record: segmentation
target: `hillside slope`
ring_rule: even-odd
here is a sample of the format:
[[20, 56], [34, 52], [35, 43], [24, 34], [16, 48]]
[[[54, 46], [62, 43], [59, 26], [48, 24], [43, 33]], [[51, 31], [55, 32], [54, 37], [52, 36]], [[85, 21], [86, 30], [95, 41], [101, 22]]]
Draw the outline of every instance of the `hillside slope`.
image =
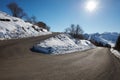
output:
[[84, 35], [86, 39], [100, 43], [102, 43], [104, 45], [108, 44], [112, 47], [114, 47], [117, 39], [119, 35], [119, 33], [113, 32], [114, 33], [108, 32], [107, 32], [100, 34], [101, 33], [88, 34], [86, 34]]
[[6, 13], [0, 11], [0, 40], [8, 39], [19, 38], [27, 37], [36, 36], [48, 34], [50, 34], [50, 32], [49, 32], [45, 29], [41, 28], [37, 26], [24, 21], [24, 20], [14, 17], [11, 16]]

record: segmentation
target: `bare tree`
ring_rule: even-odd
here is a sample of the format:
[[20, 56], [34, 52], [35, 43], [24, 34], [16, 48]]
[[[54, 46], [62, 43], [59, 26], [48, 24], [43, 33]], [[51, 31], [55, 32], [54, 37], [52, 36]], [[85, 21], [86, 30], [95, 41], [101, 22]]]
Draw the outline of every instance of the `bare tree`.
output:
[[71, 24], [71, 26], [65, 29], [65, 33], [67, 33], [71, 35], [76, 38], [83, 38], [82, 33], [83, 35], [83, 30], [82, 29], [79, 25], [75, 26], [74, 24]]
[[76, 32], [75, 35], [77, 35], [77, 36], [81, 34], [83, 34], [83, 32], [82, 28], [78, 25], [77, 24], [75, 31]]
[[119, 51], [120, 51], [120, 34], [116, 42], [115, 49]]
[[37, 19], [36, 16], [32, 16], [31, 18], [32, 24], [36, 24], [37, 23]]
[[23, 18], [25, 15], [26, 17], [26, 14], [21, 7], [19, 7], [17, 3], [13, 2], [11, 4], [10, 2], [7, 6], [8, 8], [11, 12], [14, 17]]
[[25, 18], [25, 21], [30, 23], [35, 24], [37, 23], [37, 19], [36, 16], [29, 17], [28, 14]]

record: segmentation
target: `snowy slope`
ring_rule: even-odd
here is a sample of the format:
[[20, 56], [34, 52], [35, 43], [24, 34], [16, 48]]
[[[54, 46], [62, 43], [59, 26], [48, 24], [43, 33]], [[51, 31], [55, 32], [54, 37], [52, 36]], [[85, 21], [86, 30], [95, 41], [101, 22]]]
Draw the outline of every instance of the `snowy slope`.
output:
[[110, 49], [111, 53], [112, 53], [118, 58], [120, 59], [120, 52], [112, 48]]
[[93, 48], [95, 48], [95, 46], [93, 44], [86, 40], [77, 40], [71, 37], [70, 35], [66, 34], [60, 34], [56, 36], [48, 39], [44, 41], [39, 43], [40, 44], [35, 45], [32, 50], [39, 52], [47, 53], [58, 54], [62, 54], [69, 53], [77, 51], [81, 51]]
[[108, 44], [112, 46], [113, 48], [119, 35], [119, 33], [113, 32], [114, 33], [106, 32], [101, 34], [97, 33], [91, 34], [86, 34], [84, 35], [86, 39], [91, 40], [102, 43], [104, 45]]
[[5, 13], [0, 11], [0, 40], [7, 39], [20, 38], [24, 37], [28, 37], [42, 35], [48, 34], [51, 33], [46, 30], [42, 28], [39, 28], [39, 27], [24, 21], [24, 20], [14, 17], [11, 16]]

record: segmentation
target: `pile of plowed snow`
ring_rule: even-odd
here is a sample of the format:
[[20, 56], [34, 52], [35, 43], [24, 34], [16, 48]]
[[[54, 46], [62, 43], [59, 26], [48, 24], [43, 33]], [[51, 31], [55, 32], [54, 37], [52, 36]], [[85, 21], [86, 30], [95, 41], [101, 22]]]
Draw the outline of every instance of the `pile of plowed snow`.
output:
[[112, 48], [110, 49], [111, 53], [112, 53], [118, 58], [120, 59], [120, 52]]
[[79, 51], [87, 50], [92, 48], [96, 48], [95, 47], [90, 41], [86, 40], [79, 40], [75, 39], [69, 35], [67, 34], [60, 34], [54, 37], [52, 37], [42, 42], [40, 42], [40, 43], [33, 46], [32, 50], [34, 51], [50, 54], [62, 54], [74, 52]]
[[49, 32], [45, 29], [39, 27], [24, 21], [24, 20], [14, 17], [11, 16], [5, 13], [0, 11], [0, 40], [9, 39], [20, 38], [27, 37], [36, 36], [49, 34], [52, 32]]

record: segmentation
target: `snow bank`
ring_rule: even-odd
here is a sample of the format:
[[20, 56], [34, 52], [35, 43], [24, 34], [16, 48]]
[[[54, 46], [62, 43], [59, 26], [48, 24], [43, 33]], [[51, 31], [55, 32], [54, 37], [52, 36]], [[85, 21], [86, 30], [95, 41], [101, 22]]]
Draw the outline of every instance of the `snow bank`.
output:
[[44, 41], [39, 43], [40, 44], [35, 44], [37, 45], [33, 46], [32, 50], [39, 52], [41, 52], [49, 54], [51, 53], [52, 54], [62, 54], [69, 53], [77, 51], [81, 51], [93, 48], [95, 48], [95, 46], [93, 44], [86, 40], [77, 40], [71, 37], [70, 35], [66, 34], [60, 34], [56, 36], [48, 39]]
[[37, 36], [42, 35], [51, 34], [51, 32], [49, 32], [46, 30], [37, 26], [24, 21], [24, 20], [14, 17], [11, 16], [5, 13], [0, 11], [0, 40], [9, 39], [19, 38], [28, 37]]
[[113, 49], [113, 48], [110, 49], [111, 53], [112, 53], [117, 57], [120, 59], [120, 52], [118, 52], [118, 51]]

